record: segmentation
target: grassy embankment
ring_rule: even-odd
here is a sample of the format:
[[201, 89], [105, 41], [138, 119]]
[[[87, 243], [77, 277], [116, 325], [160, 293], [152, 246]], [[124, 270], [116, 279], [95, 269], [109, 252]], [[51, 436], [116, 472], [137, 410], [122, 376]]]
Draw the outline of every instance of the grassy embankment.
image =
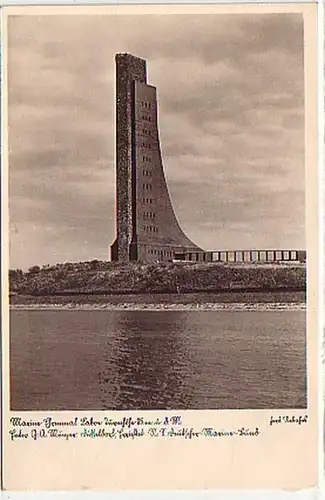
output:
[[11, 305], [44, 303], [53, 304], [61, 303], [86, 304], [105, 303], [118, 304], [122, 302], [139, 304], [152, 303], [171, 303], [181, 304], [212, 302], [301, 302], [305, 300], [306, 278], [306, 266], [301, 264], [244, 264], [192, 263], [118, 263], [91, 261], [92, 262], [58, 264], [54, 266], [34, 267], [25, 273], [19, 270], [10, 270]]

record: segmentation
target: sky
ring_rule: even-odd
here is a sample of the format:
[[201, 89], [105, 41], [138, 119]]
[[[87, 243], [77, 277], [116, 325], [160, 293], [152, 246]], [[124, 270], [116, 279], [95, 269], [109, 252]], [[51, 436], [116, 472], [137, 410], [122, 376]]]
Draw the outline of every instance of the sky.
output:
[[109, 260], [109, 248], [115, 237], [115, 76], [114, 57], [117, 52], [128, 52], [147, 60], [148, 82], [157, 87], [159, 104], [159, 126], [165, 172], [172, 200], [179, 222], [189, 238], [206, 250], [229, 249], [305, 248], [303, 19], [300, 14], [174, 15], [131, 16], [107, 15], [16, 16], [9, 19], [8, 64], [9, 98], [9, 177], [10, 267], [27, 269], [31, 266], [97, 259]]

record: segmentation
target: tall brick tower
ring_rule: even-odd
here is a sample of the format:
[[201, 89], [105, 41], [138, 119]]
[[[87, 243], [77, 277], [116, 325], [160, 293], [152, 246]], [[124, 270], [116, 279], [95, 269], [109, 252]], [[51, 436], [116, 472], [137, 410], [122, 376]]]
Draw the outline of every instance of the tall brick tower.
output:
[[147, 84], [146, 61], [129, 54], [116, 54], [116, 221], [117, 237], [111, 248], [111, 260], [126, 261], [132, 260], [143, 261], [167, 261], [172, 259], [176, 253], [195, 252], [203, 252], [200, 248], [189, 240], [180, 227], [175, 215], [170, 198], [164, 173], [159, 140], [157, 101], [156, 88]]

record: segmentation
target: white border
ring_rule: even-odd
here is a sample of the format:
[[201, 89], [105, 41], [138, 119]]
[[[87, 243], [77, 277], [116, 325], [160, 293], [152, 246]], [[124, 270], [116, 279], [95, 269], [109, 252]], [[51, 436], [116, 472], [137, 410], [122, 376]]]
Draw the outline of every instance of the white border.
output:
[[[297, 492], [277, 491], [266, 490], [262, 491], [240, 491], [220, 490], [176, 492], [171, 491], [159, 492], [152, 491], [115, 493], [101, 492], [2, 492], [1, 497], [7, 500], [26, 500], [33, 499], [40, 500], [44, 498], [51, 500], [76, 500], [80, 498], [88, 499], [95, 498], [99, 500], [114, 500], [118, 498], [122, 500], [133, 500], [151, 499], [162, 500], [168, 498], [177, 498], [177, 500], [211, 500], [216, 498], [228, 500], [253, 500], [262, 498], [266, 500], [276, 499], [281, 500], [299, 499], [308, 500], [314, 500], [324, 498], [325, 490], [325, 473], [324, 444], [322, 441], [319, 445], [319, 463], [320, 473], [318, 489], [306, 490]], [[324, 230], [325, 226], [324, 215], [325, 194], [324, 131], [324, 89], [325, 85], [324, 78], [324, 4], [322, 0], [318, 0], [318, 46], [319, 50], [318, 59], [318, 117], [319, 129], [318, 134], [319, 196], [320, 202], [319, 225], [319, 246], [319, 270], [320, 276], [319, 311], [318, 315], [320, 355], [322, 358], [323, 333], [325, 326], [325, 299], [324, 286], [325, 264], [324, 253], [325, 235]], [[317, 3], [313, 0], [296, 0], [292, 2], [285, 0], [280, 0], [269, 2], [262, 0], [253, 0], [249, 2], [240, 0], [206, 0], [201, 2], [197, 0], [160, 1], [150, 0], [143, 0], [137, 3], [133, 0], [115, 1], [98, 0], [94, 1], [80, 0], [76, 1], [58, 0], [54, 2], [50, 0], [24, 2], [17, 0], [8, 0], [3, 2], [0, 0], [0, 6], [49, 5], [89, 5], [130, 4], [198, 4], [279, 4], [283, 3], [304, 4]], [[319, 422], [321, 438], [325, 434], [324, 430], [325, 364], [320, 363], [321, 371], [320, 376], [322, 380], [321, 387], [324, 398], [320, 398], [319, 407], [320, 417]], [[4, 242], [4, 228], [3, 213], [1, 213], [1, 237]], [[4, 132], [1, 126], [1, 146], [3, 143]], [[1, 56], [1, 83], [3, 72], [3, 60]], [[2, 197], [5, 183], [1, 182], [1, 193]], [[1, 90], [1, 105], [3, 105], [3, 94]], [[3, 271], [3, 261], [1, 261], [1, 271]]]

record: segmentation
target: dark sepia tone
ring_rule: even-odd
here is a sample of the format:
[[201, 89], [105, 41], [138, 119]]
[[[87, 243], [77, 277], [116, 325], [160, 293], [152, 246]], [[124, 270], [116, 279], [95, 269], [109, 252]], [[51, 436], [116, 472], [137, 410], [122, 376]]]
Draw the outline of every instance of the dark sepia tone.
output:
[[305, 240], [303, 16], [297, 14], [229, 16], [145, 16], [138, 25], [133, 16], [50, 16], [14, 17], [9, 20], [9, 104], [10, 240], [10, 340], [11, 408], [15, 410], [104, 410], [236, 409], [307, 408], [306, 345], [306, 244]]

